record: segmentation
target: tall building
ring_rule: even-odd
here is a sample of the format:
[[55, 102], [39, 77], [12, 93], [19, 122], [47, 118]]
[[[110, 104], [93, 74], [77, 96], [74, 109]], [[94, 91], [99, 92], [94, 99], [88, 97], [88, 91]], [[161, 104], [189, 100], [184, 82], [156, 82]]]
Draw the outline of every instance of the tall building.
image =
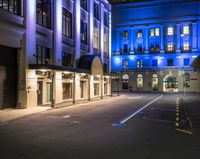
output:
[[74, 102], [80, 99], [103, 98], [103, 96], [110, 95], [110, 78], [109, 74], [110, 70], [111, 46], [111, 6], [107, 0], [0, 0], [0, 108], [17, 107], [24, 108], [50, 104], [55, 105], [68, 101]]
[[192, 62], [200, 55], [200, 2], [196, 0], [163, 0], [141, 1], [137, 0], [134, 2], [121, 4], [115, 4], [112, 9], [113, 16], [112, 23], [113, 21], [112, 38], [112, 72], [119, 77], [114, 79], [112, 84], [112, 88], [115, 92], [117, 90], [126, 91], [142, 91], [187, 92], [196, 92], [200, 90], [200, 78], [196, 71], [191, 66]]

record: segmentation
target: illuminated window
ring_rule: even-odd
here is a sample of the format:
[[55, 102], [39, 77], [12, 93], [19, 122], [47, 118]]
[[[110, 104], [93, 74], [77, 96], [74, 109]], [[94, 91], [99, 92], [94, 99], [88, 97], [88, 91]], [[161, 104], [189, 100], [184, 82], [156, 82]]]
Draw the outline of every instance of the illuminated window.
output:
[[142, 74], [138, 74], [137, 79], [137, 87], [139, 88], [143, 87], [143, 75]]
[[129, 68], [128, 67], [128, 60], [124, 60], [123, 63], [124, 70], [125, 69]]
[[142, 37], [143, 35], [142, 34], [142, 30], [138, 30], [137, 35], [137, 37]]
[[183, 29], [183, 33], [184, 35], [188, 35], [189, 33], [189, 26], [184, 26]]
[[62, 31], [63, 35], [68, 36], [66, 37], [72, 38], [72, 15], [67, 9], [63, 8], [63, 12], [62, 15], [63, 13], [62, 18]]
[[155, 36], [160, 36], [160, 30], [161, 29], [157, 28], [155, 30]]
[[0, 0], [0, 8], [1, 8], [10, 12], [11, 13], [19, 15], [20, 13], [20, 0]]
[[173, 42], [168, 42], [167, 49], [169, 51], [173, 51]]
[[137, 68], [142, 68], [143, 66], [143, 64], [142, 60], [137, 60]]
[[94, 37], [93, 46], [95, 49], [99, 49], [99, 32], [97, 28], [94, 28]]
[[107, 50], [109, 50], [108, 45], [108, 37], [105, 33], [104, 36], [104, 52], [106, 53], [110, 52]]
[[51, 0], [37, 0], [37, 23], [45, 27], [50, 28], [51, 24]]
[[126, 30], [127, 31], [123, 31], [123, 36], [122, 34], [123, 38], [126, 38], [127, 40], [128, 36], [128, 31]]
[[173, 27], [168, 27], [167, 30], [167, 35], [170, 36], [174, 35], [174, 31]]
[[189, 46], [190, 48], [189, 43], [188, 41], [186, 42], [184, 42], [184, 44], [183, 48], [185, 51], [189, 50]]
[[155, 36], [155, 30], [154, 29], [150, 29], [150, 36]]
[[80, 34], [81, 42], [85, 44], [87, 44], [87, 23], [86, 23], [82, 20], [81, 19], [81, 23]]

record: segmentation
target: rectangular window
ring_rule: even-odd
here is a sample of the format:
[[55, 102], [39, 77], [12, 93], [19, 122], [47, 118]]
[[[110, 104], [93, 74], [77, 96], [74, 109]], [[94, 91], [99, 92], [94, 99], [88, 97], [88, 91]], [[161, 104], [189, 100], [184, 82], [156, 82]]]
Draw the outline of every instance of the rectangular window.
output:
[[94, 96], [95, 96], [99, 95], [99, 83], [94, 83]]
[[158, 61], [159, 60], [155, 59], [153, 60], [152, 61], [152, 67], [157, 67], [158, 65]]
[[150, 36], [155, 36], [155, 30], [154, 29], [150, 29]]
[[167, 66], [174, 66], [174, 62], [173, 59], [167, 59]]
[[185, 60], [184, 58], [183, 64], [184, 62], [184, 66], [189, 66], [190, 64], [190, 59], [186, 58]]
[[190, 30], [189, 32], [189, 26], [184, 26], [183, 29], [183, 35], [189, 35]]
[[104, 25], [108, 27], [108, 14], [105, 10], [104, 13]]
[[39, 45], [37, 45], [36, 56], [36, 63], [39, 64], [50, 64], [50, 49]]
[[99, 20], [99, 5], [98, 4], [94, 2], [94, 13], [93, 13], [95, 18]]
[[72, 15], [67, 9], [63, 8], [63, 12], [62, 15], [63, 13], [62, 18], [62, 31], [63, 35], [68, 36], [66, 37], [72, 38]]
[[48, 102], [52, 102], [51, 101], [52, 97], [51, 99], [52, 93], [51, 94], [52, 88], [52, 83], [48, 83], [50, 82], [46, 83], [46, 100], [47, 104]]
[[81, 21], [81, 25], [80, 34], [81, 42], [85, 44], [87, 44], [87, 23], [82, 20]]
[[15, 14], [20, 15], [20, 0], [0, 0], [0, 8], [4, 9], [10, 12], [11, 13]]
[[161, 29], [157, 28], [155, 30], [155, 36], [160, 36], [160, 30]]
[[167, 35], [170, 36], [174, 35], [174, 28], [172, 27], [168, 27], [167, 30]]
[[173, 42], [168, 42], [167, 49], [169, 51], [173, 51]]
[[137, 33], [137, 37], [142, 37], [143, 35], [142, 34], [142, 30], [138, 30]]
[[72, 97], [72, 83], [64, 83], [62, 84], [63, 94], [63, 100], [71, 99]]
[[122, 37], [125, 39], [129, 38], [128, 37], [128, 31], [126, 30], [124, 31], [123, 32]]
[[125, 44], [123, 46], [123, 53], [128, 53], [128, 46], [129, 45]]
[[189, 42], [187, 40], [185, 43], [184, 41], [184, 46], [183, 47], [184, 51], [188, 51], [190, 47], [189, 44]]
[[86, 10], [87, 10], [87, 0], [80, 0], [80, 4], [83, 9]]
[[104, 36], [104, 52], [108, 53], [109, 52], [108, 49], [109, 51], [108, 44], [108, 37], [105, 33]]
[[51, 0], [37, 0], [37, 23], [45, 27], [50, 28], [51, 26]]
[[123, 60], [123, 67], [124, 69], [128, 69], [128, 60]]
[[137, 68], [142, 68], [143, 66], [143, 64], [142, 60], [137, 60]]
[[74, 55], [69, 53], [63, 52], [62, 55], [62, 65], [64, 66], [73, 67], [74, 59]]
[[96, 28], [94, 28], [94, 33], [93, 37], [94, 35], [93, 48], [98, 49], [99, 49], [99, 30]]

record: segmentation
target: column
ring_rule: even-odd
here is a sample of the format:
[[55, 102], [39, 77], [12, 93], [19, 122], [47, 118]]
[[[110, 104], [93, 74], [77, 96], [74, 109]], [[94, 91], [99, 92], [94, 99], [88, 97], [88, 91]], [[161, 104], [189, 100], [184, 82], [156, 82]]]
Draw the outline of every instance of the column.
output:
[[74, 3], [75, 3], [74, 6], [74, 14], [75, 26], [74, 24], [75, 32], [75, 60], [79, 59], [81, 55], [80, 54], [80, 0], [75, 0]]
[[115, 29], [116, 33], [116, 43], [113, 44], [116, 45], [116, 51], [120, 51], [120, 30], [119, 29]]
[[149, 27], [147, 25], [145, 28], [145, 53], [149, 53]]
[[112, 16], [111, 18], [112, 15], [110, 11], [109, 12], [108, 17], [109, 15], [109, 22], [108, 20], [109, 24], [109, 36], [108, 34], [109, 38], [108, 37], [109, 41], [109, 46], [108, 44], [109, 48], [109, 62], [108, 60], [109, 64], [109, 74], [111, 71], [111, 63], [112, 51], [112, 47], [110, 46], [112, 46], [111, 42], [112, 38]]
[[94, 1], [92, 0], [90, 0], [89, 7], [89, 33], [90, 37], [89, 42], [89, 48], [91, 56], [93, 53], [93, 37], [94, 30], [93, 26], [94, 28], [93, 21], [94, 17], [93, 16], [93, 11]]
[[177, 33], [176, 42], [176, 52], [179, 53], [181, 52], [180, 43], [181, 34], [179, 33], [181, 32], [180, 29], [180, 24], [176, 24], [176, 35]]
[[130, 38], [131, 50], [131, 54], [134, 54], [134, 28], [132, 26], [131, 28], [130, 31], [131, 29]]
[[72, 89], [73, 95], [72, 96], [73, 100], [72, 103], [75, 103], [76, 101], [76, 73], [73, 73], [73, 91]]
[[54, 3], [55, 8], [54, 11], [54, 57], [53, 55], [54, 59], [54, 64], [59, 65], [61, 65], [62, 59], [62, 0], [58, 0], [54, 1]]
[[104, 61], [103, 58], [104, 60], [104, 5], [102, 2], [100, 5], [100, 48], [101, 56], [101, 60]]
[[192, 23], [192, 52], [196, 52], [197, 50], [197, 23]]
[[160, 48], [160, 52], [163, 53], [165, 52], [164, 47], [164, 25], [161, 25], [160, 29], [161, 27], [160, 35], [161, 33], [161, 43], [160, 46], [161, 44]]

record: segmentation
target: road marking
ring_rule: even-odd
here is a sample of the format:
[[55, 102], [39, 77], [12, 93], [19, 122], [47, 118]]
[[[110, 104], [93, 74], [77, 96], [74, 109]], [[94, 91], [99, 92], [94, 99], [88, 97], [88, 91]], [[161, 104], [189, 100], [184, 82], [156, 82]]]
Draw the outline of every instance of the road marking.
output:
[[168, 120], [157, 119], [147, 118], [142, 118], [145, 120], [153, 121], [160, 122], [173, 123], [174, 123], [174, 121]]
[[179, 129], [177, 128], [176, 130], [187, 134], [191, 135], [194, 134], [190, 131], [185, 130], [181, 129]]
[[144, 106], [140, 109], [135, 112], [132, 113], [121, 120], [118, 122], [121, 124], [123, 124], [129, 120], [136, 115], [141, 111], [146, 108], [153, 103], [162, 97], [164, 96], [162, 95], [158, 97]]

